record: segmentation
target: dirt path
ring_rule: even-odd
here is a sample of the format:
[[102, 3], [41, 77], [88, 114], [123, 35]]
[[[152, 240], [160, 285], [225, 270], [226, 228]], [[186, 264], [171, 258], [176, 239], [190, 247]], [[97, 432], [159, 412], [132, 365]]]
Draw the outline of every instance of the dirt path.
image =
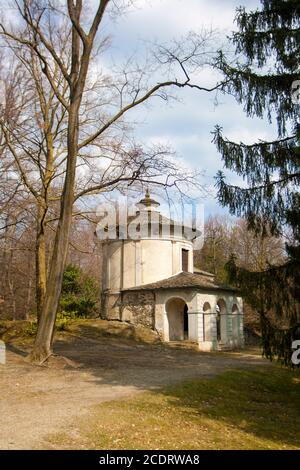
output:
[[66, 337], [56, 342], [55, 351], [71, 360], [70, 367], [65, 368], [65, 362], [57, 358], [53, 358], [49, 367], [32, 366], [24, 361], [24, 348], [9, 346], [6, 366], [0, 365], [0, 414], [1, 418], [0, 433], [0, 449], [29, 449], [40, 448], [47, 443], [47, 435], [65, 429], [76, 417], [88, 413], [92, 405], [109, 400], [117, 400], [145, 390], [155, 389], [164, 385], [190, 378], [213, 376], [230, 368], [253, 367], [264, 362], [261, 357], [252, 353], [225, 353], [206, 354], [191, 350], [184, 350], [158, 345], [143, 345], [106, 338], [100, 341], [84, 338]]

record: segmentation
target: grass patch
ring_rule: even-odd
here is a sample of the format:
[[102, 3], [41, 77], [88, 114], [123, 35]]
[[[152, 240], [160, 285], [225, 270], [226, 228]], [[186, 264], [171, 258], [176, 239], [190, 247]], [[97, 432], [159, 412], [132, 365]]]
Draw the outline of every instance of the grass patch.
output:
[[195, 380], [172, 386], [158, 392], [149, 392], [140, 394], [129, 400], [107, 402], [93, 408], [89, 417], [82, 419], [67, 433], [56, 434], [49, 439], [50, 447], [60, 448], [109, 449], [283, 449], [300, 449], [300, 384], [299, 375], [275, 365], [267, 367], [260, 367], [254, 370], [232, 370], [212, 379], [202, 380]]
[[157, 333], [149, 328], [139, 325], [133, 325], [128, 323], [117, 321], [97, 319], [81, 319], [68, 322], [66, 330], [71, 333], [93, 339], [110, 338], [114, 339], [131, 340], [138, 342], [150, 344], [160, 343], [160, 339]]
[[36, 333], [36, 321], [21, 320], [15, 321], [8, 320], [0, 321], [0, 339], [7, 343], [16, 343], [25, 341], [29, 339], [33, 338]]
[[[56, 338], [65, 333], [70, 333], [77, 336], [84, 337], [96, 340], [100, 340], [104, 338], [116, 339], [124, 341], [152, 344], [160, 344], [161, 342], [157, 333], [149, 328], [139, 325], [133, 325], [118, 321], [110, 321], [99, 319], [77, 319], [67, 318], [59, 314], [56, 321]], [[37, 321], [21, 320], [14, 321], [4, 320], [0, 322], [0, 339], [8, 343], [28, 342], [32, 341], [36, 334], [37, 330]]]

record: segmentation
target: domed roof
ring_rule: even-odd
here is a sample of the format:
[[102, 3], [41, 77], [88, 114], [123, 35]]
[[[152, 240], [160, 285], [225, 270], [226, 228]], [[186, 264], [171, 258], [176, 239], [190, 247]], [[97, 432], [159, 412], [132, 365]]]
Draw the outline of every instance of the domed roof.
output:
[[[105, 239], [125, 239], [129, 238], [137, 240], [141, 238], [160, 239], [168, 236], [172, 239], [182, 239], [191, 241], [201, 235], [201, 233], [198, 229], [185, 225], [181, 222], [166, 217], [156, 210], [160, 205], [160, 203], [151, 198], [149, 190], [147, 190], [144, 197], [136, 205], [139, 209], [134, 215], [128, 216], [123, 223], [119, 220], [115, 227], [115, 236], [111, 238], [109, 236]], [[103, 231], [108, 232], [108, 227], [105, 227]]]

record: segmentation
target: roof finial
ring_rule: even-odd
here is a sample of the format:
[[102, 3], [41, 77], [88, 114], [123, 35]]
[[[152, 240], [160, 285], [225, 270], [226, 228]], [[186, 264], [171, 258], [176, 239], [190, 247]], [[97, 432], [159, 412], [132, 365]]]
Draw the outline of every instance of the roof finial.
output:
[[151, 198], [150, 194], [149, 187], [147, 187], [144, 198], [140, 200], [137, 206], [143, 210], [147, 209], [148, 210], [152, 210], [156, 208], [160, 205], [158, 202]]

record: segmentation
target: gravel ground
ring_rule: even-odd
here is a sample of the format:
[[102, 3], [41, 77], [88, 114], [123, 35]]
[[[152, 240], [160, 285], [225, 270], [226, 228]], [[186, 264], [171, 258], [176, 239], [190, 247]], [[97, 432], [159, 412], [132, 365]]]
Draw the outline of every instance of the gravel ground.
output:
[[65, 334], [56, 341], [54, 350], [57, 355], [52, 357], [46, 367], [31, 365], [24, 360], [28, 346], [8, 345], [6, 365], [0, 365], [0, 414], [1, 418], [0, 437], [0, 449], [29, 449], [42, 448], [47, 445], [47, 435], [68, 429], [75, 418], [89, 413], [92, 406], [104, 401], [118, 400], [146, 390], [156, 389], [171, 383], [191, 378], [210, 377], [232, 368], [251, 368], [261, 364], [269, 364], [254, 350], [228, 353], [202, 353], [177, 344], [169, 346], [161, 344], [155, 345], [140, 344], [133, 341], [109, 338], [98, 340]]

